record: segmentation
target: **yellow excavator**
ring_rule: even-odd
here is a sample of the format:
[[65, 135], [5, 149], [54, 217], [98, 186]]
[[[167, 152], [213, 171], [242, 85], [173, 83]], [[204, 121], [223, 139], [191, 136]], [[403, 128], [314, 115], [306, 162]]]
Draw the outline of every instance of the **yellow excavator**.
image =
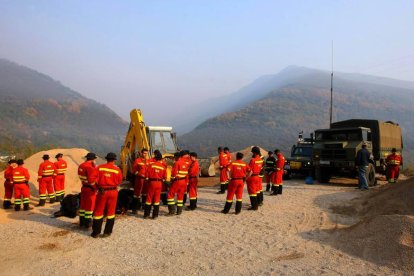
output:
[[[148, 149], [150, 157], [155, 150], [159, 150], [162, 154], [166, 161], [168, 166], [167, 175], [167, 181], [170, 181], [171, 169], [174, 159], [174, 154], [179, 150], [176, 141], [176, 134], [173, 132], [172, 127], [166, 126], [146, 126], [140, 109], [133, 109], [130, 113], [130, 123], [120, 155], [120, 166], [123, 173], [123, 178], [128, 180], [131, 179], [132, 173], [132, 166], [140, 151], [144, 148]], [[215, 176], [215, 169], [211, 159], [203, 159], [199, 159], [202, 176]]]
[[176, 142], [176, 134], [172, 131], [172, 127], [156, 126], [146, 126], [140, 109], [133, 109], [130, 113], [130, 117], [131, 121], [125, 138], [125, 141], [121, 149], [120, 158], [120, 164], [124, 179], [129, 179], [132, 173], [132, 166], [140, 151], [144, 148], [148, 149], [150, 157], [155, 150], [159, 150], [166, 159], [170, 169], [168, 171], [168, 182], [170, 177], [171, 167], [173, 161], [174, 153], [178, 151], [178, 148]]

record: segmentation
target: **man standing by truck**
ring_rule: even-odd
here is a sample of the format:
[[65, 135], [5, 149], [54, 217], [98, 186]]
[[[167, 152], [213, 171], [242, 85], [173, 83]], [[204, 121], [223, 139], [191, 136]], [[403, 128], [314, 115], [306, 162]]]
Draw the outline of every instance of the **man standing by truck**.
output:
[[363, 143], [361, 148], [357, 153], [355, 164], [357, 166], [358, 170], [359, 184], [358, 189], [364, 190], [368, 190], [368, 182], [366, 177], [366, 173], [369, 165], [370, 153], [367, 149], [367, 144]]
[[396, 148], [392, 148], [392, 152], [391, 154], [387, 156], [386, 160], [387, 168], [387, 174], [388, 182], [390, 183], [396, 183], [399, 175], [400, 165], [404, 164], [403, 163], [403, 160], [401, 155], [397, 153], [397, 152]]

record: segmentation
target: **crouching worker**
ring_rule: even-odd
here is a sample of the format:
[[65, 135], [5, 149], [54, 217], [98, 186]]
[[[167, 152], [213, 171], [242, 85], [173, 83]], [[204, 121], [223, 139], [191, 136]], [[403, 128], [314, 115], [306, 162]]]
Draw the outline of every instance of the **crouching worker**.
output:
[[243, 160], [242, 162], [243, 156], [239, 151], [236, 155], [236, 161], [234, 161], [229, 165], [228, 170], [230, 181], [228, 188], [226, 202], [222, 213], [227, 214], [232, 206], [233, 200], [234, 195], [236, 195], [236, 202], [235, 213], [238, 214], [241, 212], [242, 204], [242, 198], [244, 183], [248, 173], [250, 172], [250, 168]]
[[122, 181], [122, 171], [113, 163], [117, 158], [115, 153], [109, 152], [105, 158], [108, 163], [98, 166], [98, 175], [97, 186], [98, 190], [93, 216], [93, 222], [92, 227], [93, 231], [91, 235], [94, 239], [100, 235], [102, 227], [104, 214], [106, 215], [106, 222], [103, 237], [109, 237], [112, 232], [114, 224], [117, 201], [118, 194], [117, 187]]
[[22, 166], [24, 163], [22, 159], [18, 159], [16, 163], [18, 164], [17, 168], [13, 169], [12, 176], [12, 180], [14, 189], [15, 199], [14, 205], [15, 211], [20, 211], [22, 201], [21, 197], [23, 197], [23, 203], [24, 209], [25, 211], [29, 210], [30, 196], [30, 191], [28, 181], [29, 183], [30, 177], [28, 170]]
[[159, 150], [154, 150], [154, 157], [155, 161], [148, 166], [146, 173], [146, 177], [148, 181], [148, 190], [146, 199], [146, 203], [144, 207], [144, 219], [148, 218], [151, 212], [152, 204], [154, 207], [152, 217], [154, 219], [158, 218], [160, 203], [160, 199], [163, 182], [166, 180], [167, 174], [167, 170], [165, 165], [162, 161], [162, 155]]

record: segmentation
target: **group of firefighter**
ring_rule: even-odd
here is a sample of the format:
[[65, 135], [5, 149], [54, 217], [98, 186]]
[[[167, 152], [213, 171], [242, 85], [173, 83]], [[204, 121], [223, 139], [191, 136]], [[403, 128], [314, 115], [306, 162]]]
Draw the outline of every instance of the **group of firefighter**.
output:
[[[283, 184], [283, 176], [285, 159], [282, 153], [277, 148], [274, 152], [269, 151], [266, 161], [262, 155], [259, 147], [255, 146], [251, 148], [252, 157], [248, 164], [242, 160], [244, 156], [241, 152], [236, 153], [236, 160], [232, 161], [228, 147], [222, 148], [218, 148], [219, 157], [220, 179], [220, 190], [216, 193], [224, 194], [227, 188], [227, 193], [226, 202], [222, 213], [227, 214], [232, 206], [234, 197], [236, 198], [235, 214], [240, 214], [242, 207], [242, 199], [244, 184], [246, 182], [251, 205], [247, 210], [258, 210], [259, 206], [263, 205], [264, 198], [262, 182], [264, 175], [266, 179], [266, 191], [272, 191], [271, 195], [275, 195], [282, 194]], [[273, 152], [276, 156], [276, 159], [273, 155]]]
[[[42, 157], [44, 161], [40, 164], [38, 172], [39, 194], [39, 204], [36, 206], [44, 206], [48, 195], [51, 203], [64, 199], [65, 192], [64, 187], [65, 179], [65, 175], [67, 168], [67, 162], [62, 158], [63, 154], [59, 153], [55, 156], [56, 162], [49, 161], [50, 156], [46, 154]], [[8, 166], [4, 172], [5, 184], [4, 182], [5, 194], [3, 204], [4, 209], [8, 209], [12, 207], [12, 203], [11, 201], [14, 192], [14, 207], [15, 211], [20, 211], [22, 202], [23, 204], [23, 210], [29, 210], [30, 196], [30, 189], [29, 185], [30, 175], [28, 170], [23, 166], [25, 162], [21, 159], [17, 160], [13, 160], [8, 161]]]
[[[150, 218], [151, 210], [153, 219], [158, 217], [161, 200], [168, 208], [168, 216], [181, 215], [188, 193], [190, 202], [187, 210], [195, 210], [197, 206], [197, 187], [200, 168], [197, 158], [197, 153], [183, 150], [175, 154], [169, 182], [167, 186], [167, 164], [160, 151], [155, 150], [151, 159], [147, 149], [142, 149], [138, 157], [134, 161], [132, 169], [134, 176], [134, 196], [131, 208], [135, 215], [139, 209], [144, 209], [144, 218]], [[251, 205], [247, 210], [257, 210], [262, 205], [264, 200], [262, 182], [263, 176], [266, 181], [266, 191], [273, 195], [282, 194], [283, 186], [283, 178], [285, 159], [280, 150], [269, 151], [266, 160], [262, 155], [259, 147], [255, 146], [251, 150], [252, 156], [249, 163], [243, 161], [244, 155], [238, 151], [234, 162], [228, 148], [218, 147], [220, 176], [220, 190], [216, 193], [221, 194], [227, 193], [226, 201], [222, 213], [227, 214], [230, 210], [235, 196], [236, 198], [235, 214], [240, 214], [242, 207], [242, 199], [244, 183], [246, 183]], [[79, 209], [80, 227], [88, 230], [92, 224], [92, 237], [96, 238], [101, 234], [104, 216], [106, 221], [103, 237], [111, 236], [114, 224], [118, 194], [118, 187], [122, 181], [122, 171], [114, 164], [117, 158], [116, 154], [111, 152], [106, 155], [106, 163], [98, 166], [94, 163], [97, 157], [95, 153], [90, 152], [85, 157], [86, 161], [78, 166], [78, 175], [82, 184]], [[67, 170], [67, 162], [62, 158], [63, 154], [59, 153], [55, 157], [57, 162], [51, 162], [49, 155], [45, 154], [38, 170], [39, 196], [39, 206], [44, 206], [48, 196], [50, 203], [59, 202], [63, 200], [65, 193], [65, 174]], [[29, 172], [24, 166], [23, 159], [9, 161], [9, 165], [4, 172], [5, 182], [5, 192], [3, 207], [8, 210], [13, 205], [11, 201], [14, 192], [14, 210], [19, 211], [23, 202], [23, 210], [29, 210], [30, 197]], [[387, 177], [390, 182], [395, 182], [399, 173], [399, 167], [402, 163], [402, 157], [393, 149], [386, 159], [388, 173]]]

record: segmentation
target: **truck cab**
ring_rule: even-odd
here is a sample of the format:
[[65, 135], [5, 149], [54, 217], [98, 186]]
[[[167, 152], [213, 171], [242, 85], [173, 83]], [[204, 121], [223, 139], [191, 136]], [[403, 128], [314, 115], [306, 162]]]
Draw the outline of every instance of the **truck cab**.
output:
[[312, 134], [310, 138], [303, 138], [300, 134], [298, 139], [297, 144], [292, 146], [290, 157], [286, 158], [284, 169], [287, 172], [283, 175], [285, 179], [289, 179], [293, 174], [308, 175], [313, 174], [313, 162], [312, 157], [314, 140]]

